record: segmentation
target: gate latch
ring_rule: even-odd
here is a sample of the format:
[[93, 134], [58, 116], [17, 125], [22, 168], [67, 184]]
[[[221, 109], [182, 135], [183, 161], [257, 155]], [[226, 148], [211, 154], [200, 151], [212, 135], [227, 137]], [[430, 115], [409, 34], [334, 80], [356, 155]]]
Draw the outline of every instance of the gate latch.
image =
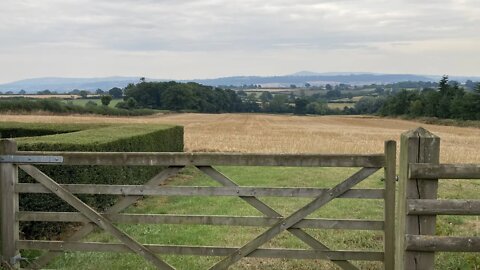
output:
[[61, 156], [37, 156], [17, 155], [0, 155], [0, 163], [7, 163], [28, 164], [32, 163], [39, 164], [46, 164], [59, 163], [63, 163], [63, 157]]

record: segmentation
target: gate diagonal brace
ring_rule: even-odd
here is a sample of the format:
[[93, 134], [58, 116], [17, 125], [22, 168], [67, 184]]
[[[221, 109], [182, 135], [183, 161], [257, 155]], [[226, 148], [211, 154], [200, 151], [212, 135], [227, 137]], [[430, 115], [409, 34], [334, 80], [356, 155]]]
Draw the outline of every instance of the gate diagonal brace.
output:
[[303, 207], [284, 219], [278, 222], [273, 226], [242, 247], [237, 250], [210, 268], [212, 270], [218, 270], [227, 268], [242, 258], [253, 252], [259, 247], [269, 241], [282, 232], [288, 229], [321, 207], [344, 193], [363, 180], [379, 170], [379, 168], [363, 168], [341, 183], [332, 188], [326, 193], [321, 195]]
[[[330, 249], [319, 241], [301, 229], [291, 228], [284, 228], [289, 232], [314, 249], [325, 251], [330, 251]], [[242, 199], [264, 214], [269, 217], [282, 217], [282, 215], [255, 197], [238, 196]], [[215, 169], [210, 166], [197, 166], [197, 168], [218, 182], [225, 186], [238, 186], [236, 183]], [[353, 178], [360, 177], [359, 182], [372, 174], [378, 170], [378, 168], [371, 169], [373, 168], [366, 169], [364, 168], [328, 192], [330, 195], [334, 189]], [[343, 269], [358, 269], [358, 268], [346, 260], [340, 261], [332, 260], [325, 256], [324, 259], [329, 260], [341, 267]], [[336, 196], [336, 198], [351, 188], [351, 187]], [[300, 221], [309, 214], [307, 214], [297, 221]], [[285, 219], [277, 224], [283, 223], [286, 219]], [[367, 173], [363, 172], [368, 169]], [[224, 266], [227, 267], [231, 264]], [[248, 254], [244, 254], [246, 257]], [[317, 209], [321, 207], [320, 205]], [[312, 212], [316, 210], [315, 208]], [[294, 225], [293, 223], [290, 227]], [[373, 172], [369, 171], [373, 170]]]
[[135, 240], [130, 236], [117, 228], [111, 221], [104, 217], [67, 190], [61, 186], [52, 179], [35, 167], [31, 165], [20, 165], [19, 167], [52, 192], [80, 212], [98, 226], [117, 238], [126, 246], [134, 252], [148, 260], [159, 269], [163, 269], [174, 270], [174, 268], [159, 258], [150, 250]]
[[[165, 182], [169, 178], [177, 174], [184, 166], [170, 166], [159, 173], [147, 182], [144, 186], [156, 186], [160, 185]], [[128, 196], [121, 199], [107, 210], [105, 213], [112, 214], [118, 213], [122, 211], [143, 197], [144, 196]], [[45, 266], [55, 258], [63, 254], [63, 252], [57, 251], [49, 251], [39, 257], [27, 267], [37, 269]], [[84, 223], [81, 228], [69, 237], [67, 241], [78, 241], [87, 235], [95, 229], [95, 225], [91, 223]]]

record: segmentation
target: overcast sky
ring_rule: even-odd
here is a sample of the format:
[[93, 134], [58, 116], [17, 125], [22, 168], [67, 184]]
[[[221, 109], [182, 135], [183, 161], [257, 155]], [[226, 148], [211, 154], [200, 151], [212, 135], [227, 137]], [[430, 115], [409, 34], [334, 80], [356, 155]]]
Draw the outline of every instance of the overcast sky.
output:
[[206, 78], [235, 75], [282, 75], [304, 70], [323, 72], [368, 72], [466, 75], [480, 75], [480, 0], [392, 0], [386, 1], [364, 0], [341, 0], [333, 1], [311, 0], [264, 0], [260, 1], [176, 0], [0, 0], [0, 83], [26, 78], [52, 76], [73, 77], [96, 77], [117, 75], [177, 79]]

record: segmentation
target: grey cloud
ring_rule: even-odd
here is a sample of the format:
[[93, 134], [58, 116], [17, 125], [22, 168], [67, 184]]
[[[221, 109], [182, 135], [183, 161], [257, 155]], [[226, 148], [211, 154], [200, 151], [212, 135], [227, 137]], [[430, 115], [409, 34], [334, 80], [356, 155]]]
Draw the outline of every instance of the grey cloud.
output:
[[[183, 51], [244, 49], [248, 50], [277, 48], [280, 44], [305, 44], [309, 47], [326, 49], [350, 47], [354, 44], [377, 42], [404, 42], [449, 36], [454, 37], [478, 34], [476, 26], [471, 23], [480, 17], [477, 1], [448, 1], [442, 5], [432, 1], [326, 1], [281, 1], [161, 1], [146, 0], [98, 1], [88, 0], [69, 2], [52, 0], [40, 1], [27, 0], [22, 2], [7, 1], [0, 5], [1, 11], [0, 39], [10, 41], [1, 46], [20, 46], [28, 44], [76, 41], [107, 49], [136, 51], [163, 50], [174, 50]], [[18, 34], [22, 32], [22, 37], [18, 40]]]
[[[253, 65], [246, 65], [236, 69], [234, 65], [241, 66], [240, 62], [245, 59], [264, 59], [262, 64], [256, 63], [255, 72], [267, 74], [280, 70], [282, 65], [304, 69], [314, 66], [314, 62], [326, 58], [330, 59], [329, 68], [340, 70], [341, 64], [359, 71], [368, 67], [392, 69], [392, 58], [398, 57], [396, 64], [409, 68], [411, 59], [417, 60], [425, 51], [425, 47], [448, 39], [448, 45], [443, 53], [449, 53], [452, 63], [460, 70], [469, 70], [475, 59], [471, 54], [480, 55], [475, 47], [466, 45], [469, 41], [480, 46], [480, 0], [391, 0], [387, 1], [373, 0], [231, 0], [69, 0], [0, 0], [0, 63], [11, 66], [18, 62], [24, 63], [12, 69], [0, 69], [0, 74], [21, 74], [29, 69], [29, 65], [58, 67], [60, 73], [68, 68], [72, 74], [89, 69], [78, 66], [73, 67], [65, 59], [73, 59], [90, 68], [100, 59], [107, 62], [97, 68], [104, 68], [103, 73], [113, 72], [131, 74], [129, 61], [149, 61], [149, 68], [153, 70], [162, 61], [162, 71], [171, 74], [182, 74], [187, 71], [194, 72], [196, 60], [207, 74], [226, 72], [227, 68], [203, 67], [206, 60], [222, 58], [229, 59], [232, 73], [246, 70]], [[460, 54], [468, 64], [463, 65], [453, 57]], [[428, 63], [437, 58], [443, 59], [442, 55], [428, 55]], [[282, 69], [283, 74], [294, 70]], [[153, 73], [150, 77], [163, 77]], [[40, 73], [32, 68], [34, 75]]]

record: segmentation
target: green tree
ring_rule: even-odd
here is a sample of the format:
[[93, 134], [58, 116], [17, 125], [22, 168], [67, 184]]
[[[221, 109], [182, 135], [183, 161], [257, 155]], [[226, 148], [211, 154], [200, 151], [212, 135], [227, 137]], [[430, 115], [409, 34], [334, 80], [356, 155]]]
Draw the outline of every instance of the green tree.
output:
[[136, 108], [137, 104], [138, 103], [134, 100], [136, 99], [134, 99], [130, 97], [131, 98], [128, 98], [126, 102], [128, 109], [132, 109]]
[[328, 106], [327, 102], [320, 100], [312, 102], [310, 102], [306, 107], [306, 112], [310, 114], [325, 115], [327, 114], [329, 109]]
[[113, 96], [112, 97], [117, 99], [118, 98], [122, 98], [123, 94], [123, 93], [122, 89], [118, 88], [119, 87], [115, 87], [113, 88], [108, 91], [109, 95]]
[[246, 92], [242, 90], [239, 90], [237, 93], [237, 95], [243, 98], [246, 98], [247, 96]]
[[422, 90], [420, 98], [424, 107], [422, 116], [434, 117], [438, 117], [438, 107], [439, 101], [441, 97], [440, 92], [434, 89], [430, 88], [426, 88]]
[[195, 108], [193, 107], [197, 104], [194, 100], [194, 96], [190, 87], [184, 87], [181, 85], [174, 85], [169, 87], [163, 91], [161, 97], [164, 108], [171, 110], [177, 111], [182, 110], [190, 110]]
[[359, 114], [372, 114], [377, 113], [384, 104], [385, 102], [385, 97], [380, 97], [364, 96], [366, 97], [362, 97], [359, 101], [355, 103], [354, 107], [354, 111]]
[[260, 108], [258, 104], [257, 105], [257, 100], [255, 94], [253, 93], [249, 94], [248, 94], [246, 98], [245, 105], [243, 106], [245, 106], [244, 110], [247, 112], [256, 112], [260, 111]]
[[450, 87], [449, 86], [449, 80], [447, 75], [443, 75], [439, 83], [439, 84], [438, 88], [442, 96], [447, 94], [447, 91], [448, 93]]
[[476, 85], [472, 80], [468, 80], [465, 82], [465, 86], [471, 90], [475, 90], [476, 86]]
[[101, 97], [101, 101], [102, 105], [107, 106], [109, 105], [112, 99], [112, 96], [108, 95], [102, 95]]
[[272, 100], [273, 99], [273, 95], [268, 91], [264, 91], [260, 96], [260, 100], [262, 103], [266, 103]]
[[85, 90], [81, 90], [79, 93], [79, 95], [82, 97], [80, 98], [86, 99], [88, 96], [89, 92]]
[[288, 96], [283, 94], [275, 94], [273, 98], [268, 107], [268, 111], [275, 113], [285, 113], [290, 112], [290, 107], [288, 103]]
[[257, 98], [255, 94], [256, 93], [251, 93], [247, 95], [247, 100], [250, 102], [255, 103], [257, 102]]
[[294, 114], [301, 115], [305, 115], [307, 111], [307, 108], [308, 102], [306, 99], [302, 98], [297, 98], [295, 101], [295, 103]]
[[326, 96], [326, 98], [330, 100], [331, 99], [337, 99], [341, 97], [341, 91], [338, 89], [333, 90], [327, 91]]
[[[47, 89], [46, 90], [40, 91], [37, 92], [37, 95], [49, 95], [56, 94], [56, 92], [51, 91]], [[12, 91], [8, 91], [11, 92], [13, 95], [13, 92]], [[8, 93], [9, 92], [5, 93], [8, 94]]]
[[409, 108], [409, 112], [412, 117], [418, 117], [423, 115], [423, 111], [424, 105], [420, 99], [418, 99], [411, 102]]
[[475, 115], [473, 119], [480, 119], [480, 83], [478, 83], [473, 94], [471, 98], [471, 108], [472, 114], [474, 114]]

